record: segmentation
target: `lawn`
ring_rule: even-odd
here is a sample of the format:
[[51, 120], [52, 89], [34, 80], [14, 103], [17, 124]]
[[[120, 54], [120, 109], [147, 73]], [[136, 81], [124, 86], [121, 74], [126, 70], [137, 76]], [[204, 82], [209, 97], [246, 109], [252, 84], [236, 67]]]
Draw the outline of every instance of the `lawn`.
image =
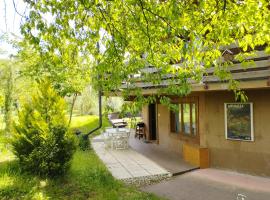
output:
[[[17, 161], [10, 153], [6, 152], [4, 156], [0, 156], [0, 199], [60, 199], [113, 199], [160, 199], [152, 194], [145, 193], [140, 191], [134, 187], [124, 185], [123, 183], [114, 179], [110, 173], [92, 150], [84, 151], [77, 150], [72, 160], [70, 170], [66, 176], [58, 179], [43, 179], [39, 177], [25, 174], [20, 171]], [[77, 128], [84, 132], [87, 132], [98, 124], [98, 118], [91, 116], [85, 116], [81, 117], [75, 117], [72, 123], [72, 128]], [[108, 123], [105, 119], [104, 127], [108, 125]]]
[[[81, 131], [83, 133], [87, 133], [91, 130], [97, 127], [99, 122], [98, 123], [99, 119], [98, 116], [88, 115], [84, 115], [86, 116], [76, 116], [72, 118], [71, 125], [71, 129], [77, 129]], [[102, 121], [102, 129], [94, 133], [95, 135], [100, 133], [104, 127], [106, 127], [111, 126], [107, 118], [104, 117]]]

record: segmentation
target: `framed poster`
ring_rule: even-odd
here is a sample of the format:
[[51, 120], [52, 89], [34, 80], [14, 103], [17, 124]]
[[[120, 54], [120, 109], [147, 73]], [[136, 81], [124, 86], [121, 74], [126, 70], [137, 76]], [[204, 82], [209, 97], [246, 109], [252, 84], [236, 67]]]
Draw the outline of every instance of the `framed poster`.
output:
[[225, 103], [225, 133], [226, 139], [234, 140], [253, 141], [254, 141], [253, 124], [253, 104], [251, 103]]

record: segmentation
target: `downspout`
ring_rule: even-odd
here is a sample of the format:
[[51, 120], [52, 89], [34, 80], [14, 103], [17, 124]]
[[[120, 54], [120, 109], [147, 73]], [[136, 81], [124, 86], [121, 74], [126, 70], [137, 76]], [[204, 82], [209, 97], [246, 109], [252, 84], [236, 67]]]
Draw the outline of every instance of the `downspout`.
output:
[[98, 127], [95, 128], [90, 131], [86, 134], [84, 135], [85, 139], [88, 139], [89, 134], [90, 135], [101, 128], [102, 126], [102, 94], [101, 90], [99, 90], [98, 95], [99, 111], [99, 123]]
[[[99, 89], [98, 95], [99, 111], [99, 123], [98, 127], [95, 128], [90, 131], [86, 134], [84, 135], [84, 139], [88, 139], [89, 135], [90, 135], [101, 128], [102, 126], [102, 95], [101, 86]], [[100, 47], [98, 41], [97, 44], [97, 51], [100, 52]], [[99, 64], [99, 61], [98, 62]], [[99, 76], [98, 77], [99, 79]]]

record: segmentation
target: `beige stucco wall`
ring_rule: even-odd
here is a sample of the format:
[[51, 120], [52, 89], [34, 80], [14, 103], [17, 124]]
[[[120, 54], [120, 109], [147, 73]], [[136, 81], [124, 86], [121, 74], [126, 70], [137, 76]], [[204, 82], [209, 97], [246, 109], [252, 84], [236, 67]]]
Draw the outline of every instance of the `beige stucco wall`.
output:
[[142, 119], [145, 124], [145, 128], [146, 138], [149, 139], [149, 127], [148, 112], [148, 106], [146, 105], [142, 107], [142, 114], [141, 112], [142, 116]]
[[[174, 134], [170, 134], [169, 109], [168, 111], [167, 107], [166, 107], [160, 104], [157, 104], [157, 140], [158, 144], [165, 148], [169, 149], [176, 152], [181, 153], [182, 151], [182, 144], [178, 137], [178, 139], [176, 138]], [[147, 105], [142, 107], [142, 118], [145, 125], [146, 136], [148, 140], [149, 138], [149, 132], [148, 107]]]
[[178, 137], [177, 134], [174, 134], [170, 133], [170, 112], [166, 106], [160, 104], [159, 103], [157, 107], [158, 125], [158, 134], [159, 144], [164, 147], [173, 151], [180, 153], [182, 153], [182, 143]]
[[254, 142], [241, 141], [225, 140], [225, 133], [224, 108], [224, 103], [229, 103], [234, 101], [234, 97], [233, 93], [227, 92], [211, 92], [205, 93], [205, 111], [203, 114], [205, 121], [205, 129], [204, 136], [201, 140], [201, 144], [209, 148], [210, 152], [210, 165], [213, 167], [225, 168], [237, 171], [266, 176], [270, 176], [270, 90], [251, 90], [247, 92], [249, 102], [253, 102], [254, 134]]

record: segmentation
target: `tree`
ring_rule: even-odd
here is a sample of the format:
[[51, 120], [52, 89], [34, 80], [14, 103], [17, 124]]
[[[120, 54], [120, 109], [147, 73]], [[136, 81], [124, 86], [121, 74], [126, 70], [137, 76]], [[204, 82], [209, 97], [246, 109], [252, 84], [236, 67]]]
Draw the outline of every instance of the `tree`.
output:
[[[99, 61], [92, 69], [93, 82], [97, 88], [101, 86], [105, 93], [119, 88], [123, 81], [131, 83], [137, 80], [130, 79], [130, 74], [137, 74], [146, 66], [154, 66], [159, 69], [159, 74], [144, 75], [144, 81], [152, 83], [160, 83], [163, 76], [169, 73], [174, 75], [166, 91], [168, 94], [187, 95], [190, 91], [189, 79], [199, 83], [206, 69], [210, 67], [215, 67], [215, 74], [223, 80], [228, 80], [231, 84], [231, 89], [235, 91], [236, 95], [242, 95], [237, 88], [237, 83], [233, 81], [227, 69], [230, 62], [222, 63], [218, 61], [221, 55], [220, 48], [236, 42], [243, 51], [239, 57], [247, 55], [246, 50], [254, 50], [255, 46], [265, 45], [269, 50], [270, 40], [270, 6], [268, 0], [247, 0], [243, 1], [225, 0], [184, 1], [176, 0], [135, 0], [125, 1], [119, 0], [109, 1], [105, 0], [93, 1], [70, 0], [66, 1], [26, 1], [30, 6], [29, 14], [21, 30], [26, 40], [31, 42], [40, 52], [57, 52], [63, 43], [74, 44], [80, 53]], [[131, 88], [123, 93], [127, 95], [132, 92], [139, 97], [134, 100], [147, 101], [142, 98], [140, 89]], [[104, 51], [95, 50], [96, 43], [102, 44]], [[172, 63], [181, 63], [181, 68], [172, 67]], [[45, 19], [47, 15], [51, 16], [49, 21]], [[152, 101], [154, 97], [152, 95], [148, 101]], [[181, 86], [175, 87], [175, 82]], [[160, 90], [160, 94], [165, 90]]]
[[3, 94], [3, 107], [4, 115], [5, 129], [6, 135], [8, 135], [9, 136], [11, 132], [12, 120], [12, 109], [14, 101], [14, 93], [13, 95], [14, 89], [14, 72], [13, 63], [10, 61], [6, 60], [2, 60], [0, 61], [1, 71], [0, 70], [1, 78], [0, 76], [1, 84], [1, 90], [2, 88], [1, 94], [2, 92], [1, 97]]
[[90, 62], [86, 62], [86, 58], [78, 52], [78, 50], [74, 44], [67, 43], [63, 42], [59, 47], [57, 52], [45, 52], [39, 51], [32, 45], [27, 42], [19, 42], [18, 47], [19, 51], [17, 56], [22, 65], [21, 72], [23, 76], [29, 77], [34, 80], [39, 81], [43, 79], [48, 79], [52, 84], [54, 88], [60, 96], [65, 97], [72, 97], [70, 109], [69, 125], [71, 121], [73, 110], [77, 97], [89, 83], [90, 79], [89, 71], [90, 73]]
[[22, 169], [42, 176], [56, 176], [64, 174], [67, 170], [69, 166], [69, 162], [71, 159], [75, 149], [74, 139], [71, 135], [69, 131], [65, 116], [65, 104], [64, 99], [57, 94], [51, 86], [50, 81], [43, 81], [38, 85], [38, 89], [33, 94], [31, 100], [25, 103], [20, 112], [18, 118], [18, 123], [16, 123], [14, 127], [15, 131], [12, 137], [12, 145], [14, 153], [19, 159]]
[[33, 82], [29, 81], [30, 80], [25, 77], [21, 76], [19, 72], [21, 67], [20, 62], [17, 61], [15, 57], [11, 57], [8, 59], [4, 60], [0, 60], [0, 95], [1, 99], [0, 101], [0, 105], [3, 109], [6, 135], [10, 135], [13, 119], [14, 111], [18, 111], [20, 103], [29, 98], [28, 94], [29, 94], [33, 86], [32, 87]]

